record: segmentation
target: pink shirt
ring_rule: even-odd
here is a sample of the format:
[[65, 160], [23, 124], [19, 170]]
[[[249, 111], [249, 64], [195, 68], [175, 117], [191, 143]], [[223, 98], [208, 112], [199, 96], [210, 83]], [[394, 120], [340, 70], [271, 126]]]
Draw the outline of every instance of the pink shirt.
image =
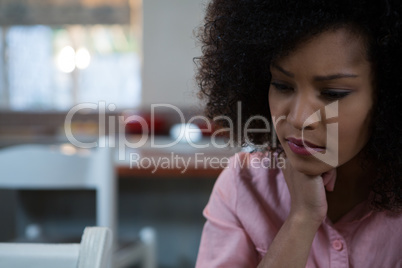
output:
[[[229, 167], [225, 169], [219, 177], [215, 185], [209, 201], [204, 211], [204, 215], [207, 219], [203, 232], [196, 267], [203, 268], [225, 267], [229, 268], [244, 267], [256, 267], [267, 251], [271, 243], [281, 227], [290, 211], [290, 195], [282, 173], [279, 169], [269, 168], [269, 164], [262, 162], [258, 165], [258, 160], [263, 158], [261, 153], [253, 153], [247, 162], [247, 153], [240, 153], [231, 159]], [[365, 267], [402, 267], [402, 215], [392, 216], [385, 212], [376, 212], [369, 209], [367, 200], [359, 204], [334, 224], [327, 217], [318, 230], [314, 239], [306, 267]]]

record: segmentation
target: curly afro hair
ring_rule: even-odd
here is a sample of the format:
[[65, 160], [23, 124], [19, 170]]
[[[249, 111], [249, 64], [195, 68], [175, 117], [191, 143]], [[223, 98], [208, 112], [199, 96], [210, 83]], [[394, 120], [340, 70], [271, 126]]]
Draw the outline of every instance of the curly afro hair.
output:
[[[271, 76], [269, 67], [272, 61], [290, 52], [299, 44], [325, 31], [345, 27], [364, 39], [367, 52], [367, 58], [372, 64], [375, 74], [376, 103], [373, 109], [373, 121], [370, 139], [364, 150], [366, 158], [365, 164], [376, 166], [377, 170], [376, 178], [372, 185], [374, 196], [372, 203], [378, 210], [401, 211], [402, 205], [402, 193], [401, 189], [402, 179], [402, 127], [401, 123], [402, 85], [401, 73], [402, 67], [402, 2], [398, 0], [361, 0], [349, 1], [307, 0], [303, 1], [293, 0], [214, 0], [207, 5], [204, 25], [198, 30], [198, 38], [202, 45], [202, 56], [194, 59], [198, 68], [197, 81], [200, 89], [199, 97], [206, 101], [206, 115], [212, 119], [217, 116], [226, 116], [235, 122], [239, 119], [237, 113], [237, 102], [242, 104], [241, 122], [244, 126], [247, 119], [253, 116], [262, 116], [271, 122], [268, 100], [268, 92]], [[248, 138], [253, 144], [269, 144], [271, 138], [269, 133], [249, 133]], [[255, 120], [250, 124], [250, 128], [266, 128], [265, 123], [261, 120]], [[240, 136], [241, 145], [245, 145], [245, 138], [235, 131], [236, 141]], [[217, 122], [222, 127], [230, 127], [225, 119]]]

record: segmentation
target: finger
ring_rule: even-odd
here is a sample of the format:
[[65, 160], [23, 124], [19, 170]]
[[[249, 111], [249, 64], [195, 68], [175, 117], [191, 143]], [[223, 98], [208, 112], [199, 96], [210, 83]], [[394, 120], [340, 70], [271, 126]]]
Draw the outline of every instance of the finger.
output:
[[288, 159], [286, 158], [285, 157], [285, 162], [283, 166], [282, 165], [281, 170], [283, 174], [285, 180], [289, 188], [290, 187], [291, 187], [290, 179], [292, 176], [292, 168], [290, 163]]
[[287, 173], [289, 170], [290, 169], [289, 166], [290, 165], [289, 162], [288, 158], [284, 157], [284, 165], [281, 165], [280, 168], [282, 170], [283, 174]]
[[328, 191], [332, 192], [334, 189], [335, 184], [336, 180], [336, 169], [333, 169], [329, 171], [322, 174], [323, 182], [326, 189]]

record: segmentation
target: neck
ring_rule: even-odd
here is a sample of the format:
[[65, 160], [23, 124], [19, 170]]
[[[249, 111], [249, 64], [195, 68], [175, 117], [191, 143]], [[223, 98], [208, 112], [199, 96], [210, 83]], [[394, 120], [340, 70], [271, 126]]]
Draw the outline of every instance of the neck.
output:
[[375, 173], [371, 168], [367, 168], [363, 169], [361, 163], [361, 153], [352, 160], [337, 168], [337, 177], [335, 187], [333, 192], [327, 192], [328, 216], [334, 223], [338, 220], [355, 206], [368, 198], [370, 191], [369, 186]]

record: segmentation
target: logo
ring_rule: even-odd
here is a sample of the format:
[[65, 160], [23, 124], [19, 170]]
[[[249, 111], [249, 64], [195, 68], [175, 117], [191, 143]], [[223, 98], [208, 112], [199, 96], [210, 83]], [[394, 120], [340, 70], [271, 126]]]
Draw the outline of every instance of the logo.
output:
[[[338, 133], [338, 123], [330, 123], [326, 125], [327, 134], [326, 139], [325, 153], [319, 153], [314, 150], [307, 145], [304, 141], [304, 129], [308, 126], [314, 123], [318, 122], [322, 120], [321, 114], [321, 110], [318, 110], [307, 118], [303, 124], [302, 137], [303, 144], [306, 149], [316, 158], [325, 163], [333, 167], [337, 167], [339, 162], [338, 155], [339, 146]], [[326, 120], [338, 117], [338, 100], [332, 103], [325, 106], [325, 116]]]

